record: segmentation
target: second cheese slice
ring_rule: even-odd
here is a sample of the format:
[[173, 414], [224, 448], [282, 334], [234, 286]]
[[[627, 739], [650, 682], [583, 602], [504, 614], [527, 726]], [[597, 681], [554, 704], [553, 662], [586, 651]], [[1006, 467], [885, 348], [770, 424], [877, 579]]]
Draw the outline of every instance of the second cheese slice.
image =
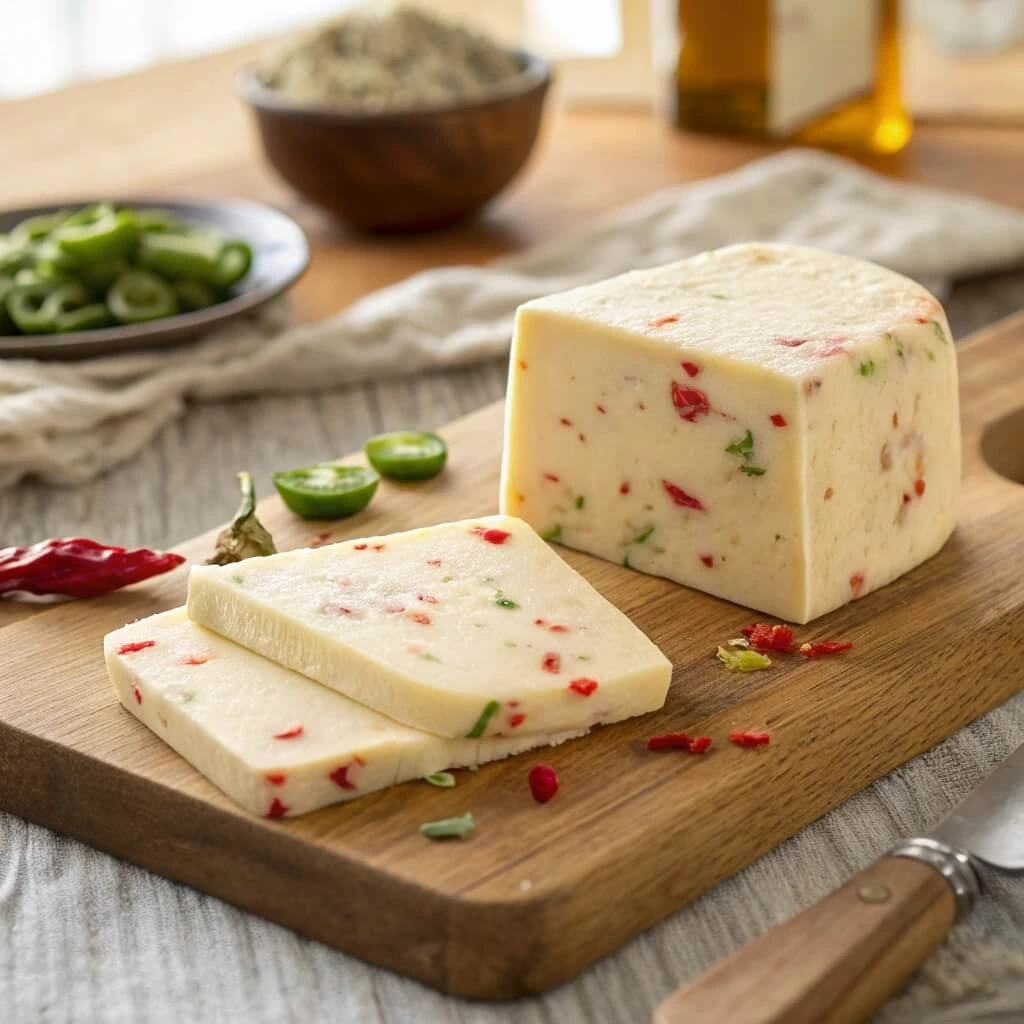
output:
[[521, 520], [499, 516], [459, 522], [356, 542], [299, 550], [221, 567], [194, 567], [190, 576], [188, 614], [196, 622], [407, 725], [447, 737], [504, 737], [581, 730], [658, 709], [664, 703], [672, 666], [654, 644], [559, 557]]
[[297, 815], [451, 767], [470, 766], [506, 757], [536, 746], [559, 743], [576, 733], [488, 740], [447, 740], [402, 726], [314, 682], [254, 654], [189, 621], [183, 608], [149, 617], [119, 629], [105, 637], [105, 654], [110, 677], [123, 705], [224, 792], [251, 812], [272, 818]]

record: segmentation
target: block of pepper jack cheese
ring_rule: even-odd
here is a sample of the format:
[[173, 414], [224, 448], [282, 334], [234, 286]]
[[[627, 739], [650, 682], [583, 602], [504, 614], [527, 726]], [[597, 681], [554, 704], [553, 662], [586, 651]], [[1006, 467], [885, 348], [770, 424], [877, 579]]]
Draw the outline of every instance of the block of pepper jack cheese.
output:
[[233, 565], [193, 567], [189, 582], [188, 613], [194, 621], [407, 725], [452, 738], [545, 734], [582, 729], [655, 710], [663, 705], [672, 669], [668, 660], [642, 632], [577, 574], [520, 519], [497, 516], [458, 522], [381, 537], [251, 559]]
[[888, 583], [936, 553], [954, 529], [961, 472], [956, 359], [946, 317], [939, 303], [920, 284], [871, 263], [811, 248], [744, 243], [529, 302], [518, 313], [512, 352], [500, 510], [521, 517], [549, 539], [802, 624]]
[[539, 735], [449, 740], [403, 726], [329, 689], [257, 655], [191, 622], [181, 608], [132, 623], [106, 636], [104, 645], [109, 674], [122, 704], [228, 796], [253, 813], [271, 817], [293, 816], [452, 767], [473, 766], [582, 734], [585, 729], [549, 737]]

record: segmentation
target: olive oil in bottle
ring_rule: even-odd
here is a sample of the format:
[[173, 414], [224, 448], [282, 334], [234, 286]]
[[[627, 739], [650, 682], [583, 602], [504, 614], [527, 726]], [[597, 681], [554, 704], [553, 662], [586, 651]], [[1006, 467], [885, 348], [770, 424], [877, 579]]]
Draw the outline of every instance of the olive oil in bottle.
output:
[[680, 128], [785, 139], [803, 144], [854, 148], [881, 153], [897, 152], [909, 141], [912, 125], [900, 94], [900, 47], [899, 0], [674, 0], [679, 42], [675, 72], [674, 119]]

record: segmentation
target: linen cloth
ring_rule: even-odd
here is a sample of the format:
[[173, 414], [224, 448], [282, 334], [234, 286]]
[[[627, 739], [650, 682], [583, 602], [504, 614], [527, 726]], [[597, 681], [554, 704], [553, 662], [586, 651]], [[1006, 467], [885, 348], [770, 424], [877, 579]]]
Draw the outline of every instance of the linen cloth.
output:
[[369, 295], [321, 324], [288, 325], [285, 305], [211, 335], [194, 345], [74, 362], [0, 361], [0, 488], [31, 474], [56, 484], [81, 484], [131, 456], [186, 409], [187, 403], [256, 393], [315, 390], [383, 375], [462, 365], [502, 354], [509, 345], [515, 307], [528, 299], [632, 269], [659, 264], [740, 240], [770, 240], [819, 246], [874, 260], [921, 281], [941, 295], [954, 279], [1024, 263], [1024, 214], [972, 197], [896, 183], [831, 155], [797, 148], [757, 161], [719, 177], [663, 190], [578, 233], [483, 267], [460, 266], [428, 270]]

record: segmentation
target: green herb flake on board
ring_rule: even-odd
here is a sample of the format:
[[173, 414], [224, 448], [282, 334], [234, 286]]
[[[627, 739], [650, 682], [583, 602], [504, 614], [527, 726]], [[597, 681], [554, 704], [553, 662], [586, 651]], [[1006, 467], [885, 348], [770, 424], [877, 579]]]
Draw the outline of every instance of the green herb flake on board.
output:
[[473, 832], [475, 828], [475, 821], [471, 812], [459, 817], [448, 818], [426, 823], [420, 826], [420, 833], [431, 839], [438, 839], [461, 838]]
[[454, 775], [447, 771], [440, 771], [424, 777], [424, 781], [438, 788], [453, 788], [456, 784], [456, 780]]
[[480, 716], [470, 731], [466, 734], [466, 738], [471, 738], [475, 739], [483, 736], [489, 722], [500, 708], [500, 702], [492, 700], [486, 704]]
[[871, 377], [875, 372], [875, 364], [873, 360], [865, 360], [860, 363], [858, 367], [858, 373], [863, 377]]
[[769, 668], [772, 664], [771, 660], [766, 655], [750, 650], [732, 650], [719, 646], [717, 650], [717, 658], [732, 672], [751, 672]]

